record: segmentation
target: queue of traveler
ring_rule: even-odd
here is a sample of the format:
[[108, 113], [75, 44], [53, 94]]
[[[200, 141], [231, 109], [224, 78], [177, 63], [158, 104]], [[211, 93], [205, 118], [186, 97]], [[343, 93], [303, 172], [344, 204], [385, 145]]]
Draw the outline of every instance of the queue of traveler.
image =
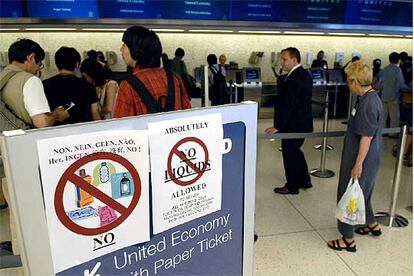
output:
[[[109, 68], [97, 52], [89, 51], [88, 58], [81, 62], [79, 51], [70, 47], [62, 47], [55, 53], [55, 58], [58, 74], [42, 82], [36, 75], [43, 67], [44, 51], [38, 43], [28, 39], [21, 39], [11, 45], [8, 52], [10, 64], [0, 73], [2, 87], [1, 98], [14, 113], [29, 125], [37, 128], [112, 118], [118, 118], [164, 111], [187, 109], [192, 108], [186, 89], [191, 86], [183, 58], [186, 53], [180, 47], [176, 50], [174, 59], [170, 61], [167, 56], [162, 54], [162, 45], [156, 33], [143, 27], [134, 26], [127, 29], [122, 36], [121, 54], [124, 61], [131, 70], [131, 74], [118, 86], [109, 76]], [[354, 232], [362, 235], [371, 234], [376, 236], [381, 235], [381, 229], [374, 220], [371, 199], [379, 166], [381, 143], [381, 130], [385, 121], [383, 116], [398, 108], [395, 103], [401, 90], [408, 93], [412, 90], [412, 80], [403, 80], [401, 68], [411, 68], [405, 59], [400, 69], [397, 65], [402, 55], [391, 53], [390, 59], [391, 64], [382, 70], [375, 68], [375, 83], [372, 68], [361, 60], [354, 60], [348, 63], [345, 69], [349, 90], [358, 100], [348, 124], [342, 157], [337, 196], [338, 203], [346, 190], [350, 179], [358, 179], [361, 184], [366, 208], [366, 223], [355, 227], [338, 221], [338, 228], [343, 237], [326, 243], [331, 249], [356, 252], [356, 242], [353, 237]], [[281, 66], [285, 74], [278, 78], [279, 93], [276, 98], [274, 124], [266, 129], [266, 133], [300, 133], [313, 131], [311, 102], [312, 94], [312, 78], [301, 65], [301, 54], [297, 48], [291, 47], [281, 50]], [[273, 191], [278, 194], [298, 194], [300, 189], [308, 189], [312, 187], [305, 156], [301, 149], [305, 139], [282, 139], [282, 151], [286, 182], [283, 186], [276, 187]], [[212, 90], [210, 98], [214, 105], [227, 103], [227, 96], [220, 91], [225, 89], [226, 57], [221, 55], [218, 62], [217, 56], [211, 53], [207, 58], [209, 69], [209, 84]], [[15, 229], [11, 229], [12, 243], [0, 244], [1, 248], [10, 248], [14, 254], [18, 254], [16, 235]], [[323, 59], [323, 51], [318, 53], [317, 64], [327, 66]], [[8, 202], [7, 185], [3, 176], [3, 191]], [[160, 67], [162, 59], [164, 68]], [[392, 125], [396, 121], [392, 118]]]

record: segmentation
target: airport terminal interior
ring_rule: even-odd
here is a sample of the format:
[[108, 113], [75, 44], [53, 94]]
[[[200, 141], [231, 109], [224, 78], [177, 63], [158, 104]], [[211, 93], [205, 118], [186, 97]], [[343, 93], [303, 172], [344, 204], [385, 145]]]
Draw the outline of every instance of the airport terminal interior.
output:
[[[412, 25], [412, 1], [383, 0], [365, 1], [356, 0], [314, 1], [163, 1], [175, 3], [161, 18], [155, 13], [143, 19], [123, 18], [121, 1], [109, 1], [84, 17], [56, 18], [33, 6], [33, 2], [44, 4], [46, 1], [16, 1], [0, 1], [0, 72], [9, 64], [7, 51], [10, 45], [20, 38], [27, 38], [40, 43], [46, 54], [40, 79], [44, 80], [58, 74], [54, 54], [62, 46], [74, 47], [84, 59], [91, 49], [103, 52], [106, 64], [111, 70], [113, 79], [119, 82], [125, 77], [127, 69], [120, 52], [123, 33], [131, 25], [142, 25], [154, 30], [160, 38], [163, 52], [172, 60], [177, 47], [185, 50], [183, 60], [199, 94], [191, 99], [192, 108], [203, 108], [208, 100], [204, 94], [208, 54], [225, 55], [226, 79], [230, 95], [229, 103], [234, 104], [243, 101], [256, 101], [258, 106], [254, 231], [258, 237], [253, 246], [253, 275], [271, 276], [276, 275], [391, 275], [406, 276], [413, 275], [413, 181], [412, 158], [397, 165], [398, 158], [392, 154], [401, 142], [401, 136], [393, 134], [383, 136], [380, 166], [372, 199], [374, 212], [389, 212], [394, 201], [397, 214], [407, 219], [408, 225], [401, 227], [381, 226], [383, 234], [377, 238], [372, 235], [355, 235], [357, 253], [329, 249], [326, 242], [340, 237], [335, 216], [338, 183], [346, 122], [356, 101], [355, 97], [351, 97], [341, 69], [356, 56], [371, 66], [376, 58], [381, 60], [381, 70], [389, 64], [389, 54], [393, 52], [413, 54]], [[310, 170], [321, 167], [322, 159], [326, 169], [335, 174], [327, 178], [311, 176], [312, 188], [298, 190], [299, 194], [276, 194], [272, 189], [284, 186], [286, 182], [280, 140], [264, 137], [265, 129], [273, 126], [274, 109], [273, 105], [277, 94], [277, 79], [281, 72], [281, 49], [296, 47], [301, 53], [301, 64], [309, 73], [313, 79], [312, 108], [314, 132], [322, 132], [327, 124], [327, 132], [342, 132], [342, 134], [327, 138], [327, 142], [332, 148], [323, 152], [313, 146], [323, 143], [321, 137], [306, 138], [302, 148]], [[339, 9], [336, 4], [343, 10], [330, 13], [329, 24], [313, 14], [300, 17], [299, 15], [281, 17], [272, 12], [269, 25], [264, 19], [252, 19], [259, 10], [280, 5], [281, 9], [294, 5], [307, 8], [296, 12], [301, 13]], [[205, 2], [232, 15], [224, 18], [196, 18], [206, 13], [199, 13], [171, 14], [177, 7], [185, 9], [188, 2]], [[0, 276], [25, 275], [19, 260], [9, 258], [9, 252], [0, 249]], [[10, 241], [9, 217], [10, 208], [0, 209], [0, 242]], [[364, 21], [363, 12], [368, 7], [372, 10], [378, 9], [394, 20], [386, 21], [385, 17]], [[327, 66], [311, 66], [320, 51]], [[401, 169], [398, 190], [394, 191], [397, 168]], [[358, 22], [352, 12], [360, 13]], [[116, 14], [115, 18], [110, 17], [111, 8]], [[20, 2], [25, 8], [19, 11]], [[245, 9], [254, 9], [250, 13]]]

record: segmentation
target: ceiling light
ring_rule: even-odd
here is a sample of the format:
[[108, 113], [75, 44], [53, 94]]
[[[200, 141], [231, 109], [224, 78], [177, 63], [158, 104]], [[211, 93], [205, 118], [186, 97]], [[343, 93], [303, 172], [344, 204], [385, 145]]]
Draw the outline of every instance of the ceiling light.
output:
[[332, 35], [345, 36], [365, 36], [365, 34], [361, 33], [328, 33], [328, 35]]
[[218, 33], [216, 32], [225, 33], [231, 33], [235, 31], [229, 30], [210, 30], [202, 29], [200, 30], [187, 30], [190, 32], [207, 32]]
[[0, 31], [18, 31], [21, 29], [17, 28], [1, 28]]
[[74, 31], [78, 29], [74, 28], [26, 28], [23, 30], [30, 31]]
[[287, 34], [291, 34], [306, 35], [323, 35], [326, 33], [320, 32], [303, 32], [289, 31], [285, 31], [282, 33]]
[[152, 29], [152, 31], [157, 32], [183, 32], [186, 30], [182, 29]]
[[404, 37], [403, 35], [399, 35], [385, 34], [368, 34], [368, 36], [384, 37]]
[[105, 31], [112, 32], [110, 31], [118, 32], [122, 32], [126, 30], [127, 29], [121, 28], [123, 29], [119, 28], [83, 28], [80, 30], [85, 31]]
[[282, 32], [278, 31], [237, 31], [240, 33], [258, 34], [279, 34]]

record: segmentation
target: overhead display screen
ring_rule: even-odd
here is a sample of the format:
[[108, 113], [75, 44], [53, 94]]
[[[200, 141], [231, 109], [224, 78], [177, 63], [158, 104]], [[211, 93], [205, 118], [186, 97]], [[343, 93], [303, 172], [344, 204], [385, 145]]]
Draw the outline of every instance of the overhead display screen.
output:
[[28, 17], [51, 18], [99, 18], [97, 4], [96, 0], [28, 0], [27, 3]]
[[405, 26], [412, 26], [412, 1], [380, 0], [372, 1], [360, 0], [356, 0], [354, 1], [348, 1], [347, 6], [344, 24], [376, 25]]
[[181, 19], [204, 20], [228, 20], [228, 1], [214, 0], [178, 0], [174, 1], [164, 1], [163, 7], [164, 11], [165, 19]]
[[296, 0], [294, 1], [278, 1], [282, 12], [283, 22], [321, 23], [325, 23], [342, 24], [343, 22], [344, 13], [346, 9], [346, 1], [344, 0]]
[[154, 0], [150, 1], [142, 0], [107, 0], [103, 1], [99, 1], [98, 4], [99, 14], [100, 18], [144, 18], [148, 19], [150, 18], [157, 19], [163, 17], [162, 12], [162, 5], [164, 1]]
[[283, 12], [280, 7], [280, 1], [263, 1], [235, 0], [231, 2], [230, 12], [231, 16], [230, 20], [241, 21], [272, 21], [276, 22], [281, 21], [285, 21]]
[[23, 17], [22, 3], [19, 1], [10, 1], [6, 0], [0, 2], [0, 17], [4, 17], [7, 18], [12, 17], [14, 18]]
[[151, 19], [237, 21], [264, 22], [273, 22], [327, 24], [366, 25], [412, 27], [412, 0], [406, 0], [0, 0], [0, 14], [2, 18], [18, 17], [45, 18], [70, 18], [89, 19], [102, 18], [125, 19]]

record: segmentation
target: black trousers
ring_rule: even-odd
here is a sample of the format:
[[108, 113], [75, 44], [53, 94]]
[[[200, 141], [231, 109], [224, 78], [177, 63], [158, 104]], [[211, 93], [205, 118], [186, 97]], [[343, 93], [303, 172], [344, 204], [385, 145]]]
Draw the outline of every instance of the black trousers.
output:
[[304, 142], [304, 139], [282, 139], [282, 152], [286, 178], [287, 182], [287, 188], [291, 191], [296, 192], [300, 187], [305, 185], [311, 182], [306, 161], [303, 153], [300, 149]]

